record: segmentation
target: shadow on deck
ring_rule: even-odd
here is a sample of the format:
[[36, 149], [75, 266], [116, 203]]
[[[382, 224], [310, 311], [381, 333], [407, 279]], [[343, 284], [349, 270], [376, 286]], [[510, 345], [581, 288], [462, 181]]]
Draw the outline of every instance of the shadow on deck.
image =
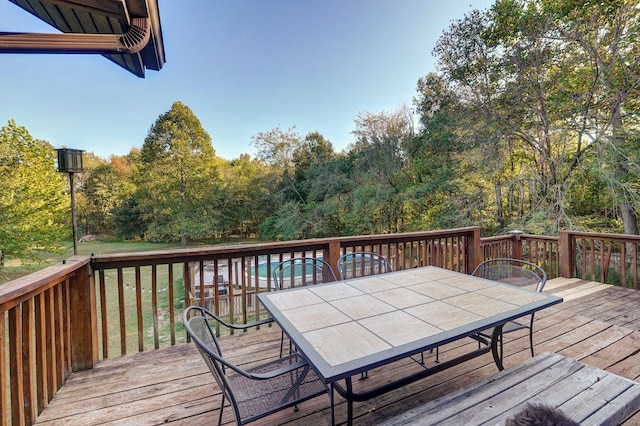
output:
[[[101, 361], [94, 370], [71, 374], [68, 381], [38, 418], [37, 425], [155, 425], [170, 424], [195, 426], [217, 424], [220, 392], [193, 343]], [[548, 281], [544, 291], [564, 297], [565, 302], [536, 314], [534, 341], [536, 353], [555, 352], [633, 380], [638, 380], [640, 373], [640, 292], [576, 279], [559, 278]], [[494, 374], [497, 370], [490, 354], [480, 357], [429, 377], [403, 388], [372, 400], [354, 405], [354, 425], [374, 425], [411, 408]], [[280, 329], [274, 326], [224, 338], [227, 355], [239, 364], [248, 364], [276, 356], [280, 347]], [[299, 411], [285, 410], [253, 424], [259, 425], [289, 424], [326, 425], [330, 422], [329, 397], [319, 397], [301, 405]], [[527, 331], [505, 335], [505, 366], [517, 365], [530, 357]], [[370, 372], [370, 378], [358, 384], [364, 386], [423, 367], [414, 360], [408, 359]], [[440, 359], [451, 358], [477, 344], [469, 340], [447, 345], [440, 349]], [[345, 423], [346, 407], [341, 403], [336, 409], [337, 423]], [[226, 424], [234, 424], [231, 411], [226, 408], [224, 420]], [[640, 414], [636, 414], [624, 424], [640, 424]], [[435, 358], [425, 353], [427, 365]]]

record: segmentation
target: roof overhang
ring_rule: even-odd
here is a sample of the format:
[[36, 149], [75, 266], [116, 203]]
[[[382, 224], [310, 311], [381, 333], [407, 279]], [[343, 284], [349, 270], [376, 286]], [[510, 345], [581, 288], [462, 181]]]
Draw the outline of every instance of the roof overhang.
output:
[[8, 0], [56, 28], [63, 33], [0, 33], [0, 53], [53, 53], [76, 54], [101, 54], [139, 77], [144, 77], [145, 69], [160, 70], [165, 62], [164, 48], [157, 0]]

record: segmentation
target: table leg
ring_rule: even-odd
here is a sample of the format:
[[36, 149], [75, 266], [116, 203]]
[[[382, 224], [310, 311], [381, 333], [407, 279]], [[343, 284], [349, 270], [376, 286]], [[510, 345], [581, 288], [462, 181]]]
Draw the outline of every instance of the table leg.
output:
[[[503, 323], [502, 325], [496, 326], [493, 331], [491, 342], [491, 349], [494, 361], [499, 370], [502, 371], [504, 368], [502, 360], [503, 356], [502, 349], [503, 349], [502, 344], [502, 337]], [[500, 347], [498, 351], [498, 343]]]
[[[353, 400], [350, 396], [347, 399], [347, 426], [352, 426], [353, 418]], [[353, 395], [352, 381], [351, 377], [347, 377], [345, 380], [346, 383], [347, 393], [349, 396]]]
[[334, 385], [332, 382], [330, 385], [329, 393], [331, 412], [331, 426], [335, 426], [335, 414], [334, 393]]

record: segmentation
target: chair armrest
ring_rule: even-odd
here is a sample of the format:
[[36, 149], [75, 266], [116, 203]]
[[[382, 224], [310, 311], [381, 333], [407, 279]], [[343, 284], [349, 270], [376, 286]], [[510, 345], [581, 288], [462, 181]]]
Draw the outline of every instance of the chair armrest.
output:
[[184, 316], [184, 321], [188, 321], [190, 311], [198, 311], [200, 314], [214, 319], [218, 322], [226, 327], [237, 330], [244, 330], [249, 328], [266, 324], [273, 322], [275, 320], [272, 318], [267, 318], [250, 323], [244, 324], [240, 324], [230, 323], [219, 317], [213, 313], [199, 306], [192, 306], [185, 309]]
[[258, 380], [266, 380], [288, 373], [296, 370], [303, 367], [309, 367], [309, 365], [305, 360], [301, 360], [276, 369], [270, 371], [266, 373], [257, 373], [247, 372], [249, 377]]
[[250, 323], [245, 324], [241, 324], [229, 323], [223, 320], [219, 319], [218, 319], [221, 323], [227, 327], [238, 330], [242, 330], [257, 326], [258, 326], [270, 323], [274, 321], [274, 319], [272, 318], [266, 318], [261, 320]]

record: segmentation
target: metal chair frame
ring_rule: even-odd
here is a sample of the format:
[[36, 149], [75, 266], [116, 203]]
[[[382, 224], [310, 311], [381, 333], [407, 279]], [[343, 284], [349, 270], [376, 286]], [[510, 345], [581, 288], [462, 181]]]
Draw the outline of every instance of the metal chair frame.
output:
[[223, 412], [225, 405], [225, 400], [229, 400], [232, 407], [237, 425], [243, 425], [267, 416], [288, 407], [296, 408], [299, 403], [323, 394], [328, 394], [328, 389], [303, 357], [294, 352], [285, 357], [281, 357], [269, 362], [246, 369], [241, 368], [224, 358], [219, 341], [215, 334], [213, 322], [217, 322], [230, 329], [243, 330], [272, 322], [270, 318], [248, 324], [239, 325], [228, 323], [202, 307], [193, 306], [186, 309], [183, 314], [184, 326], [189, 336], [195, 343], [220, 388], [222, 396], [218, 424], [222, 424]]
[[[473, 271], [472, 275], [492, 280], [519, 287], [526, 287], [535, 286], [535, 291], [542, 292], [547, 280], [547, 274], [541, 267], [535, 264], [521, 259], [501, 258], [496, 258], [481, 262]], [[529, 339], [531, 356], [534, 357], [533, 331], [534, 314], [531, 314], [528, 324], [514, 320], [506, 324], [503, 328], [503, 334], [525, 329], [529, 329]], [[503, 339], [500, 335], [500, 358], [502, 361], [503, 353]]]
[[[284, 260], [274, 267], [272, 271], [272, 275], [275, 286], [277, 290], [288, 288], [318, 284], [337, 280], [332, 268], [327, 262], [320, 258], [310, 257], [292, 257], [292, 258]], [[301, 268], [300, 283], [295, 282], [298, 280], [295, 273], [297, 268]], [[289, 271], [289, 276], [286, 280], [285, 273]], [[309, 271], [307, 274], [307, 267]], [[288, 282], [289, 285], [285, 287]]]
[[337, 267], [341, 280], [358, 277], [381, 274], [394, 271], [387, 258], [380, 254], [372, 252], [363, 252], [353, 252], [342, 255], [337, 262]]

